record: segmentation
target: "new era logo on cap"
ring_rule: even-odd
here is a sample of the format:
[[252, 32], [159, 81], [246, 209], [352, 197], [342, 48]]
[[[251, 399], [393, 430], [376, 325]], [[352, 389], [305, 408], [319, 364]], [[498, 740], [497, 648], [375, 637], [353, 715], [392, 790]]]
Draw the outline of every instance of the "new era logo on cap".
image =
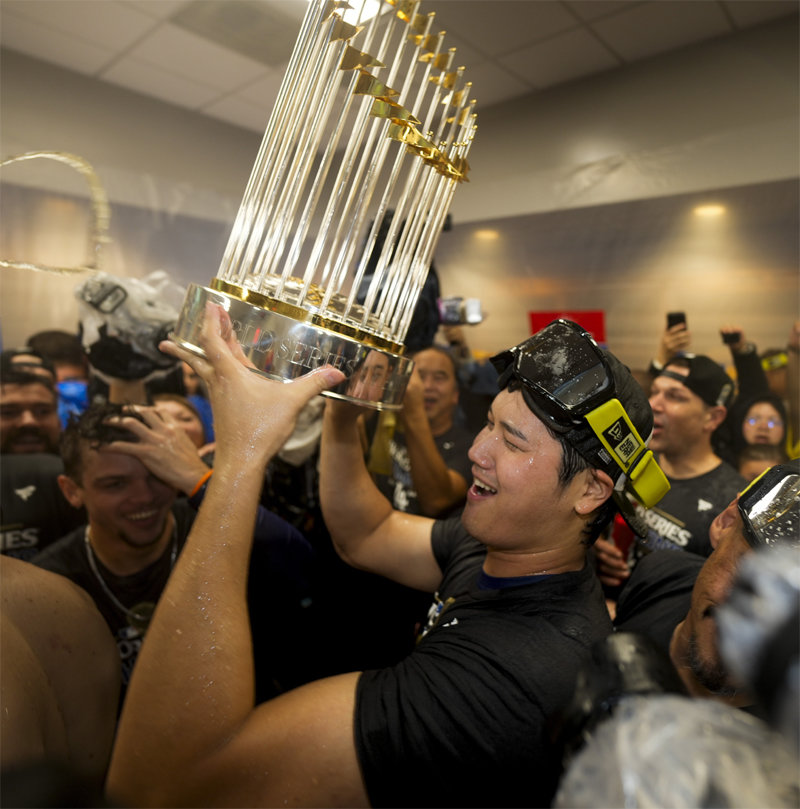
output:
[[620, 418], [611, 424], [603, 433], [605, 439], [609, 445], [625, 466], [629, 465], [631, 460], [639, 450], [642, 445], [635, 435], [633, 434], [624, 419]]

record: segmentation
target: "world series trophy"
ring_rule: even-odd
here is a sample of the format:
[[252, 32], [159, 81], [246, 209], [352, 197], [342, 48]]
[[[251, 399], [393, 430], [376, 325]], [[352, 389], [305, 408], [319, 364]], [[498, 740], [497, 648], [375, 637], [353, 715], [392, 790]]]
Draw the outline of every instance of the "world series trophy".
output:
[[457, 184], [467, 180], [467, 157], [477, 124], [463, 67], [453, 68], [455, 48], [444, 49], [445, 32], [431, 33], [435, 14], [419, 14], [419, 0], [381, 0], [379, 13], [365, 20], [365, 1], [359, 4], [357, 25], [344, 21], [345, 10], [357, 11], [341, 0], [311, 0], [216, 277], [206, 286], [190, 285], [172, 339], [197, 355], [206, 302], [222, 304], [231, 318], [237, 341], [257, 373], [287, 382], [325, 363], [343, 369], [347, 379], [325, 394], [379, 410], [399, 410], [413, 364], [404, 354], [404, 340]]

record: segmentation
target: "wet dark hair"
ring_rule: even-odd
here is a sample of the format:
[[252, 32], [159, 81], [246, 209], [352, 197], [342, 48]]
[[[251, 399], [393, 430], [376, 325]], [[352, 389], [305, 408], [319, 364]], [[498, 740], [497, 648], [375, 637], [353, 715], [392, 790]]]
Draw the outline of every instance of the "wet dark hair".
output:
[[60, 454], [64, 463], [64, 474], [80, 484], [83, 471], [83, 450], [87, 445], [89, 449], [96, 450], [115, 441], [137, 442], [139, 438], [124, 427], [107, 423], [108, 419], [125, 415], [145, 422], [141, 415], [123, 405], [106, 403], [92, 405], [77, 417], [73, 416], [62, 433], [60, 441]]
[[[582, 471], [594, 468], [567, 440], [565, 435], [554, 432], [546, 422], [541, 421], [550, 436], [560, 443], [562, 450], [558, 473], [559, 484], [564, 488]], [[596, 511], [594, 519], [585, 525], [583, 542], [590, 547], [600, 535], [605, 527], [611, 522], [617, 510], [613, 497], [609, 497]], [[513, 376], [509, 381], [506, 389], [511, 392], [522, 389], [522, 382]]]

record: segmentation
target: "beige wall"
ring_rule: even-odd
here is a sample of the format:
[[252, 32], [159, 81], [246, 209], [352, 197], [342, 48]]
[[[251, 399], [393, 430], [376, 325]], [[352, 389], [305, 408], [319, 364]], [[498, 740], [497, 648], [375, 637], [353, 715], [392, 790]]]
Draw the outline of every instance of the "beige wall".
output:
[[[718, 333], [721, 325], [738, 324], [760, 348], [785, 345], [792, 322], [800, 316], [800, 289], [798, 235], [800, 185], [796, 179], [719, 190], [712, 195], [705, 192], [462, 224], [443, 234], [436, 254], [443, 295], [479, 296], [487, 313], [484, 323], [466, 330], [471, 345], [494, 353], [529, 333], [528, 311], [604, 310], [608, 345], [633, 368], [646, 367], [657, 346], [667, 311], [685, 310], [695, 352], [707, 354], [724, 363], [731, 358]], [[705, 220], [692, 214], [695, 205], [709, 200], [727, 205], [728, 213], [719, 219]]]
[[[455, 229], [443, 235], [436, 258], [444, 294], [482, 298], [489, 317], [469, 334], [474, 348], [492, 352], [527, 335], [527, 312], [532, 309], [602, 309], [607, 313], [609, 342], [631, 365], [646, 363], [667, 309], [687, 309], [697, 350], [725, 356], [715, 336], [719, 322], [740, 322], [760, 345], [780, 343], [799, 310], [797, 268], [798, 82], [796, 25], [784, 20], [711, 44], [685, 50], [481, 112], [470, 181], [458, 190], [452, 209]], [[261, 139], [252, 133], [8, 52], [2, 52], [0, 79], [0, 153], [3, 157], [36, 149], [75, 152], [93, 164], [111, 200], [113, 242], [106, 254], [106, 269], [117, 274], [140, 276], [153, 269], [167, 269], [177, 280], [206, 282], [216, 267]], [[13, 243], [47, 250], [51, 264], [81, 245], [80, 177], [42, 166], [32, 172], [30, 163], [3, 168], [3, 181], [47, 189], [39, 200], [5, 192], [0, 199], [0, 258]], [[76, 279], [0, 269], [0, 324], [4, 345], [13, 346], [34, 330], [49, 327], [74, 328], [77, 312], [70, 293]], [[692, 203], [727, 193], [730, 215], [722, 222], [700, 230], [689, 214]], [[499, 231], [495, 242], [476, 239], [473, 233], [485, 225]]]

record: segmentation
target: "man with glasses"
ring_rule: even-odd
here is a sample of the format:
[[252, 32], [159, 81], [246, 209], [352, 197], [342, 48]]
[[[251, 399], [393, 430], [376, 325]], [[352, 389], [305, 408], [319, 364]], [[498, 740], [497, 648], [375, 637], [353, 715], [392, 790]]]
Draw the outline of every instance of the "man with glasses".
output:
[[[586, 558], [590, 546], [628, 490], [648, 505], [658, 500], [668, 485], [646, 445], [653, 419], [645, 396], [626, 368], [573, 323], [559, 320], [496, 359], [501, 388], [470, 451], [473, 477], [463, 515], [443, 522], [395, 511], [375, 487], [364, 464], [358, 434], [358, 408], [332, 400], [326, 408], [321, 454], [321, 496], [325, 520], [339, 552], [351, 564], [437, 594], [415, 650], [395, 667], [322, 679], [256, 707], [252, 699], [251, 645], [241, 584], [264, 465], [287, 437], [297, 413], [310, 397], [342, 381], [342, 372], [328, 368], [286, 384], [258, 378], [235, 359], [236, 343], [228, 315], [210, 304], [206, 312], [202, 360], [171, 344], [163, 349], [191, 363], [206, 382], [214, 406], [217, 441], [215, 472], [191, 535], [173, 573], [142, 650], [121, 721], [109, 782], [110, 799], [128, 806], [190, 804], [356, 806], [550, 806], [559, 771], [547, 733], [547, 719], [571, 695], [576, 671], [611, 628], [599, 585]], [[383, 605], [370, 602], [363, 609], [380, 611]]]
[[715, 517], [708, 533], [713, 553], [705, 560], [690, 554], [676, 554], [666, 551], [655, 551], [639, 561], [617, 604], [616, 630], [639, 632], [668, 647], [671, 658], [689, 693], [695, 696], [714, 697], [739, 706], [752, 704], [752, 697], [743, 691], [721, 659], [718, 646], [717, 609], [725, 602], [742, 559], [756, 549], [768, 550], [780, 547], [800, 548], [800, 461], [796, 460], [769, 468]]

